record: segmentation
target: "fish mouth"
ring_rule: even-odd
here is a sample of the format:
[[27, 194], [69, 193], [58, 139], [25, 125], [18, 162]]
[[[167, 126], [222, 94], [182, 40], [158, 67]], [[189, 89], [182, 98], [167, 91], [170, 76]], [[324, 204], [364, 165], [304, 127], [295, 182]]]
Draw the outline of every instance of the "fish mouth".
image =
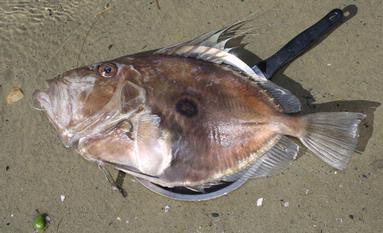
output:
[[33, 108], [38, 110], [43, 111], [47, 114], [48, 119], [54, 127], [59, 134], [61, 140], [66, 147], [71, 147], [77, 143], [72, 134], [68, 132], [66, 125], [67, 126], [71, 120], [71, 107], [72, 109], [71, 101], [69, 101], [68, 94], [64, 86], [62, 86], [66, 84], [57, 77], [53, 79], [47, 80], [48, 87], [45, 91], [37, 90], [33, 93]]

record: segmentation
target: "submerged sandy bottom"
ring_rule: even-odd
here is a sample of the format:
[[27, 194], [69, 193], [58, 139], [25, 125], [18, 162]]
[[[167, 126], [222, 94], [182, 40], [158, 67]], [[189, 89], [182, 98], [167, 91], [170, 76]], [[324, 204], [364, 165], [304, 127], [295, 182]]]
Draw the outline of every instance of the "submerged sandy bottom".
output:
[[[383, 42], [383, 5], [381, 1], [352, 1], [358, 8], [358, 13], [335, 31], [325, 40], [289, 66], [285, 72], [273, 80], [279, 84], [289, 89], [301, 99], [305, 112], [326, 111], [361, 111], [368, 114], [368, 119], [362, 126], [361, 140], [363, 152], [353, 158], [347, 170], [343, 172], [337, 172], [320, 161], [305, 149], [301, 150], [300, 157], [284, 174], [274, 177], [251, 180], [243, 187], [227, 196], [209, 202], [187, 203], [169, 200], [149, 191], [128, 176], [123, 187], [129, 192], [126, 200], [117, 192], [113, 191], [101, 172], [94, 163], [87, 162], [71, 150], [66, 150], [59, 141], [45, 116], [31, 108], [31, 95], [35, 89], [45, 87], [43, 81], [71, 68], [128, 54], [156, 48], [189, 39], [201, 33], [215, 29], [245, 17], [252, 13], [257, 16], [255, 23], [257, 31], [247, 48], [263, 59], [269, 56], [294, 36], [336, 7], [344, 8], [350, 1], [317, 1], [305, 4], [300, 1], [171, 1], [159, 0], [159, 8], [155, 1], [111, 1], [108, 6], [106, 1], [93, 1], [34, 1], [28, 4], [21, 1], [1, 1], [0, 6], [0, 95], [0, 232], [32, 232], [32, 222], [36, 209], [49, 214], [52, 220], [47, 232], [271, 232], [377, 232], [383, 228], [383, 157], [382, 153], [383, 111], [377, 102], [383, 102]], [[5, 98], [14, 86], [22, 88], [25, 96], [22, 100], [7, 106]], [[257, 201], [263, 197], [262, 206], [257, 206]]]

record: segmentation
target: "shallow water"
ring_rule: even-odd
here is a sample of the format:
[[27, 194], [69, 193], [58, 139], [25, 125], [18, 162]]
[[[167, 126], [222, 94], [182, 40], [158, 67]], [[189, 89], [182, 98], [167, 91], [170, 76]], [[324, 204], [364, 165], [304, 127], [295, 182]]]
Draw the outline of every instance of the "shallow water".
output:
[[[383, 111], [378, 105], [383, 102], [383, 68], [382, 64], [383, 5], [382, 1], [352, 1], [358, 8], [357, 14], [338, 28], [320, 44], [290, 65], [282, 74], [276, 76], [274, 81], [290, 90], [300, 98], [305, 112], [326, 111], [362, 111], [368, 114], [367, 120], [362, 126], [360, 150], [365, 150], [354, 157], [346, 171], [338, 172], [326, 165], [303, 148], [299, 157], [282, 175], [268, 178], [254, 179], [238, 190], [224, 197], [207, 202], [191, 203], [172, 201], [149, 191], [129, 177], [123, 185], [129, 193], [126, 199], [112, 189], [96, 165], [83, 159], [74, 152], [63, 147], [43, 114], [32, 109], [31, 95], [34, 90], [45, 86], [44, 81], [71, 68], [128, 54], [156, 48], [189, 39], [204, 32], [216, 29], [252, 14], [258, 16], [255, 25], [258, 29], [247, 48], [260, 57], [266, 58], [294, 36], [336, 7], [342, 8], [348, 5], [350, 1], [317, 1], [310, 3], [299, 1], [164, 1], [124, 1], [120, 0], [72, 1], [53, 1], [0, 1], [0, 8], [0, 86], [1, 101], [0, 108], [0, 174], [0, 232], [33, 232], [32, 223], [36, 209], [49, 214], [52, 220], [47, 232], [303, 232], [377, 232], [383, 228], [383, 157], [382, 153]], [[5, 98], [13, 86], [21, 87], [26, 97], [12, 105], [6, 105]], [[264, 198], [263, 205], [257, 207], [258, 198]], [[65, 195], [65, 201], [60, 201], [60, 195]]]

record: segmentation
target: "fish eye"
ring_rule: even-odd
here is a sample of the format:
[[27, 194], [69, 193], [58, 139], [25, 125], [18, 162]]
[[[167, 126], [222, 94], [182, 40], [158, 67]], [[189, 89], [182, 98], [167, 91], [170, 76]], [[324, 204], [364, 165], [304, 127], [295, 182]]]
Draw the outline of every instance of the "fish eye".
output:
[[98, 73], [103, 77], [108, 78], [112, 78], [117, 72], [117, 66], [115, 64], [111, 63], [107, 63], [105, 64], [101, 64], [98, 68]]

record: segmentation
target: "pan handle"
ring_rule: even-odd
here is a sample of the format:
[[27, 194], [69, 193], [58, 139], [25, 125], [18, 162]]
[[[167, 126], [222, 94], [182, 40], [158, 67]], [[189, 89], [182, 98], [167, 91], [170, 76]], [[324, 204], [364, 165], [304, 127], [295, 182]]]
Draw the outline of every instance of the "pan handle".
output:
[[334, 9], [328, 13], [325, 17], [298, 35], [287, 43], [286, 45], [273, 55], [266, 59], [258, 63], [253, 69], [257, 68], [261, 70], [266, 78], [269, 79], [278, 71], [287, 65], [303, 53], [322, 39], [328, 33], [334, 28], [341, 23], [344, 17], [342, 10], [338, 9]]

